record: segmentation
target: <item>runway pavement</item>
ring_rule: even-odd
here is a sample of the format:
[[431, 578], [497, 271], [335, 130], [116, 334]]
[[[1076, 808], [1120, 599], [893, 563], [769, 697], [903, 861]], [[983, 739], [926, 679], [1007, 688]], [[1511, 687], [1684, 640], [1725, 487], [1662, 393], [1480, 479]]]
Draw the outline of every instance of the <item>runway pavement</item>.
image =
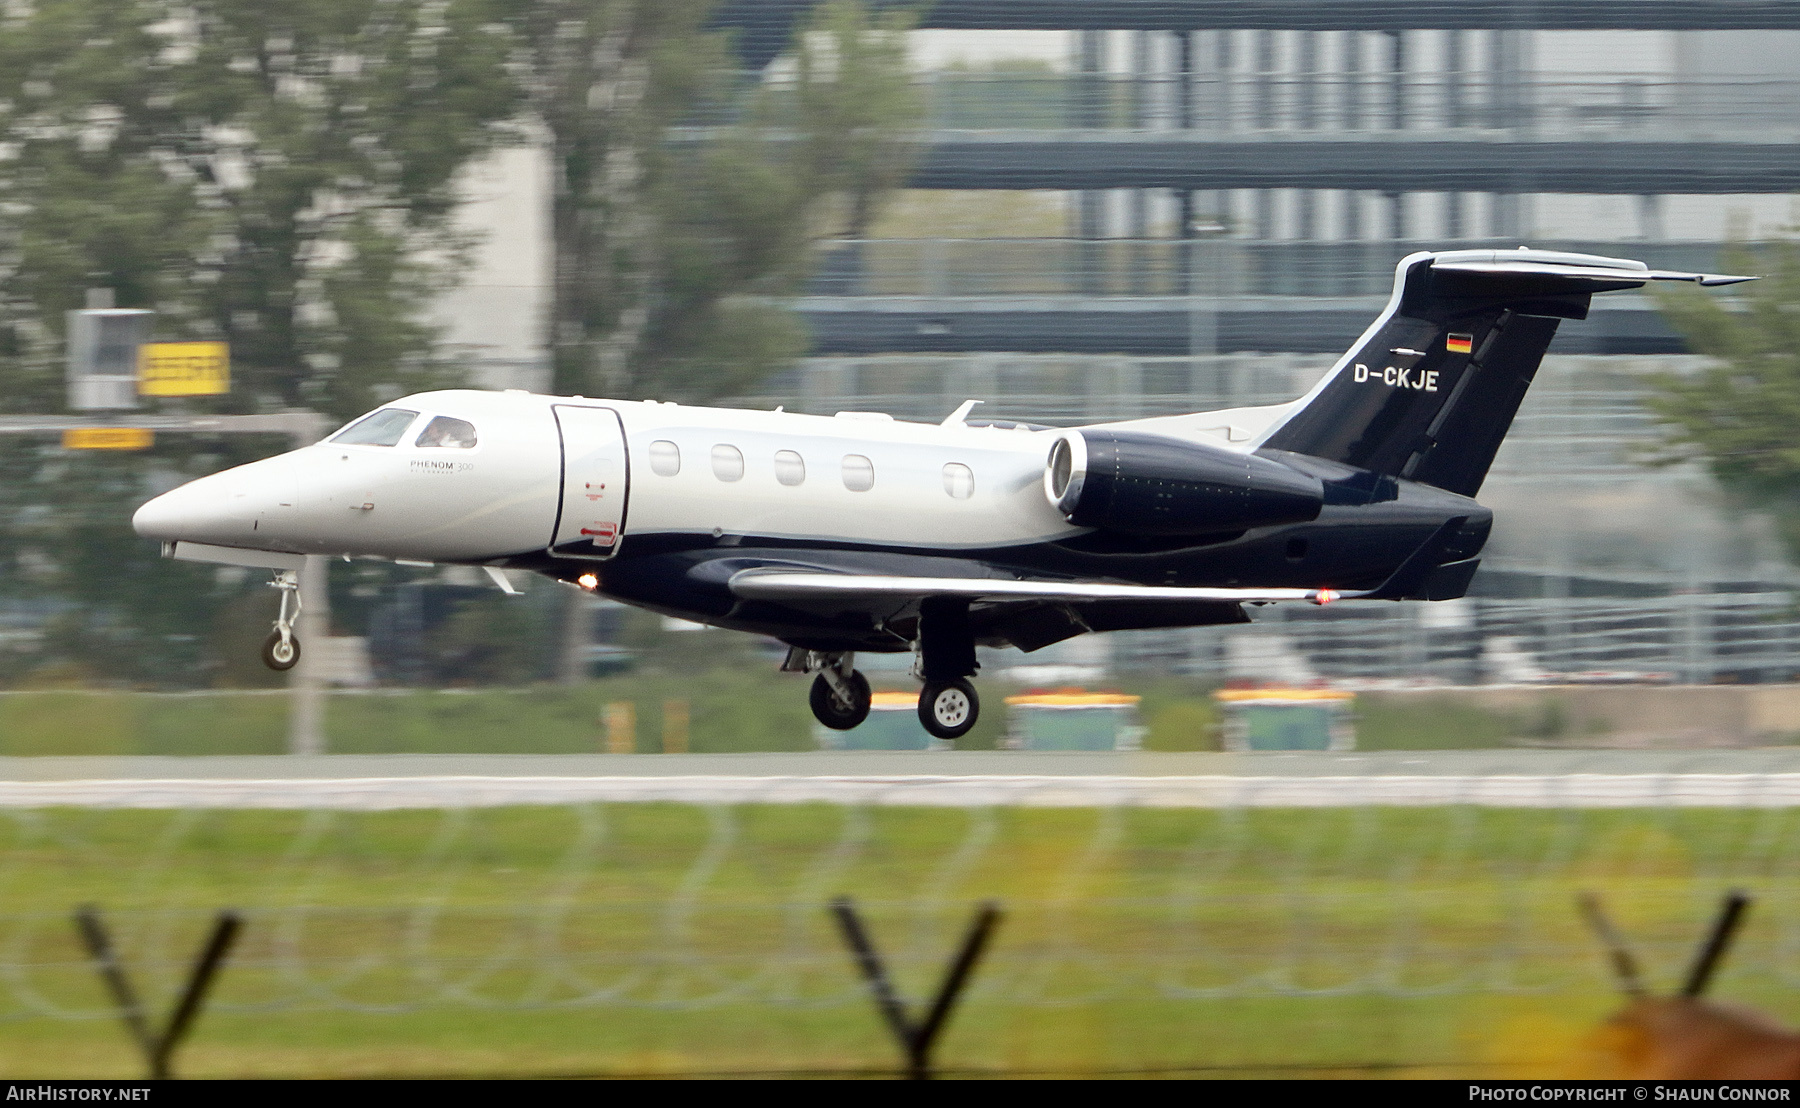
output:
[[84, 806], [142, 808], [324, 808], [360, 810], [599, 802], [772, 803], [814, 802], [965, 807], [989, 806], [1310, 807], [1368, 804], [1413, 806], [1459, 804], [1503, 807], [1800, 806], [1800, 749], [1772, 748], [1734, 751], [1588, 751], [1516, 750], [1415, 752], [1236, 754], [981, 752], [844, 752], [702, 755], [368, 755], [78, 758], [0, 758], [0, 807]]

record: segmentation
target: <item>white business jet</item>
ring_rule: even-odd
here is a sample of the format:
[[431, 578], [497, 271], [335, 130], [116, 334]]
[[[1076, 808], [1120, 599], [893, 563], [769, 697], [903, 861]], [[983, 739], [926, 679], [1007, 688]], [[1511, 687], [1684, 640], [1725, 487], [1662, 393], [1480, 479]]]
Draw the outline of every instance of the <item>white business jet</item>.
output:
[[506, 569], [531, 571], [670, 616], [772, 636], [790, 646], [783, 670], [815, 674], [810, 706], [825, 726], [848, 730], [869, 714], [870, 685], [852, 664], [856, 651], [915, 653], [923, 726], [942, 739], [962, 736], [977, 720], [976, 644], [1036, 649], [1086, 632], [1247, 622], [1243, 604], [1454, 598], [1466, 593], [1493, 518], [1474, 498], [1561, 319], [1585, 319], [1591, 295], [1671, 279], [1715, 286], [1749, 279], [1651, 270], [1637, 261], [1526, 250], [1417, 252], [1398, 263], [1392, 299], [1367, 331], [1307, 395], [1286, 404], [1064, 428], [970, 418], [971, 400], [938, 425], [850, 411], [835, 417], [471, 390], [416, 393], [360, 418], [318, 444], [192, 481], [141, 506], [133, 527], [176, 558], [273, 568], [285, 600], [264, 660], [281, 670], [298, 658], [291, 603], [301, 554], [479, 566], [510, 592]]

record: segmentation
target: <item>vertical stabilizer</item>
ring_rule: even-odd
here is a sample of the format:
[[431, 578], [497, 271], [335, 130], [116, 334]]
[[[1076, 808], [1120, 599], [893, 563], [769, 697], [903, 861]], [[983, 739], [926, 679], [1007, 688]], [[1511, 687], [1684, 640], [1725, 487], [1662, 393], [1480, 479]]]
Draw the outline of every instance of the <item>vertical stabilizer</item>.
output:
[[1561, 320], [1585, 319], [1594, 293], [1638, 288], [1652, 280], [1687, 280], [1710, 286], [1749, 279], [1650, 270], [1640, 261], [1522, 249], [1515, 251], [1461, 251], [1411, 254], [1397, 266], [1394, 293], [1383, 313], [1313, 391], [1264, 436], [1258, 447], [1321, 457], [1381, 474], [1411, 479], [1468, 497], [1477, 493]]

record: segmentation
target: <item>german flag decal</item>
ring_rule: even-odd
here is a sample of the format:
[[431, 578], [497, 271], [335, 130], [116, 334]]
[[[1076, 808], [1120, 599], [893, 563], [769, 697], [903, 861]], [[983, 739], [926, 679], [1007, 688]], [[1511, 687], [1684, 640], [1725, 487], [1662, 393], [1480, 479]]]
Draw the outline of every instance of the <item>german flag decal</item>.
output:
[[1446, 349], [1448, 353], [1468, 354], [1472, 352], [1473, 336], [1468, 334], [1449, 333], [1446, 340]]

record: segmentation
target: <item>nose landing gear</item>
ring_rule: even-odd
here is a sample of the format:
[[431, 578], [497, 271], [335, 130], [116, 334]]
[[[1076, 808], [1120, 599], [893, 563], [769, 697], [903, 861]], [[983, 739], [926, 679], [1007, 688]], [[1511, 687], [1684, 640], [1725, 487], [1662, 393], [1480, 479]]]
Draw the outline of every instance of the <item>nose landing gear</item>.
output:
[[280, 591], [280, 604], [273, 630], [263, 643], [261, 654], [264, 664], [274, 671], [288, 671], [298, 663], [301, 651], [300, 641], [294, 632], [294, 624], [300, 613], [302, 604], [299, 589], [299, 573], [293, 570], [279, 570], [270, 585]]

